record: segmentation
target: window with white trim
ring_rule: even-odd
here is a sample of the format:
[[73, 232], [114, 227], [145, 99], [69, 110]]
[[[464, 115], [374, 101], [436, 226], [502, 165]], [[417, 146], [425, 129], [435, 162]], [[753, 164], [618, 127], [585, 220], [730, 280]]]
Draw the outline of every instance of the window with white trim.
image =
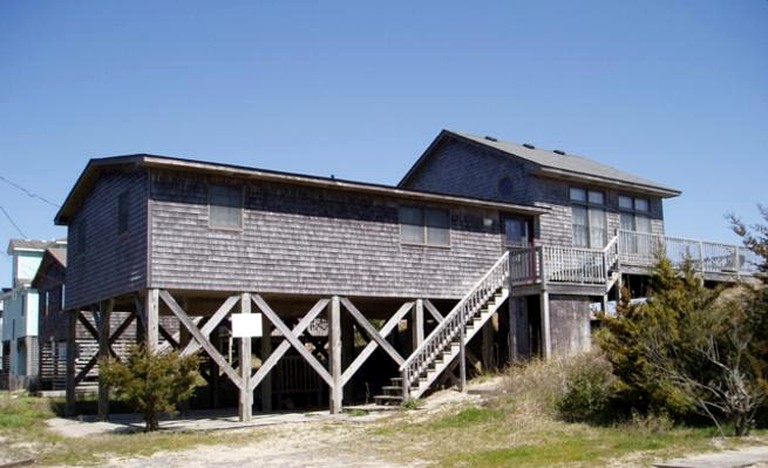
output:
[[404, 206], [400, 208], [399, 212], [400, 226], [400, 236], [401, 242], [406, 243], [427, 245], [434, 246], [446, 246], [450, 245], [450, 218], [447, 210]]
[[243, 207], [243, 191], [242, 187], [222, 184], [211, 184], [209, 187], [209, 224], [211, 228], [242, 229]]
[[570, 188], [570, 198], [572, 206], [572, 220], [573, 242], [574, 246], [590, 248], [603, 248], [607, 241], [607, 229], [605, 211], [605, 194], [600, 191], [596, 191], [579, 188]]

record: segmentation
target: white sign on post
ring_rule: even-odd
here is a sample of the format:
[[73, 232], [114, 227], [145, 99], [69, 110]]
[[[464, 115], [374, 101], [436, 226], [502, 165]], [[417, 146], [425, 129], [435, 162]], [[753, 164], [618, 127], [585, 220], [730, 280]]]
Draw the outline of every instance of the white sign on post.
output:
[[262, 314], [258, 313], [242, 314], [244, 313], [235, 313], [231, 315], [232, 323], [232, 337], [239, 338], [262, 337]]

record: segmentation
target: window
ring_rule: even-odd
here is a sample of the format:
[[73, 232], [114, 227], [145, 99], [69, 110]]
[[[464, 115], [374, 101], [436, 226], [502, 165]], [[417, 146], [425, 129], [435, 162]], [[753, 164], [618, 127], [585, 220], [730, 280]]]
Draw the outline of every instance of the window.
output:
[[621, 229], [627, 231], [633, 231], [645, 233], [651, 233], [650, 210], [650, 204], [648, 199], [642, 198], [635, 198], [627, 196], [620, 196], [619, 201], [621, 224]]
[[407, 243], [420, 244], [438, 246], [448, 246], [450, 243], [449, 231], [450, 227], [450, 221], [448, 211], [439, 209], [426, 209], [414, 207], [400, 207], [400, 225], [401, 241]]
[[605, 194], [599, 191], [595, 191], [578, 188], [571, 188], [569, 193], [572, 204], [572, 220], [573, 242], [576, 247], [599, 248], [603, 248], [607, 241], [607, 229], [605, 213]]
[[118, 197], [118, 234], [122, 234], [128, 231], [129, 225], [129, 197], [128, 191], [123, 191]]
[[223, 228], [238, 229], [242, 228], [243, 191], [241, 187], [226, 185], [211, 184], [209, 191], [209, 226], [215, 228]]
[[[644, 198], [635, 198], [628, 196], [619, 196], [620, 220], [621, 230], [626, 231], [643, 234], [651, 234], [650, 207], [649, 200]], [[628, 252], [635, 253], [641, 253], [645, 255], [650, 255], [653, 250], [653, 243], [651, 237], [637, 234], [627, 234], [622, 236], [622, 240]]]
[[84, 255], [86, 251], [86, 244], [87, 224], [84, 218], [74, 225], [73, 229], [74, 231], [73, 236], [76, 242], [73, 249], [74, 253], [78, 255]]

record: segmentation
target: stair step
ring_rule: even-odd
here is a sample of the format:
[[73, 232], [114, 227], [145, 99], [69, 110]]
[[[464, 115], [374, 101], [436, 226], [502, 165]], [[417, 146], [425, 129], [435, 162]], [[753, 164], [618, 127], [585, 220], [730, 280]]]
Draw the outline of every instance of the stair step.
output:
[[400, 386], [384, 386], [383, 385], [382, 390], [385, 396], [390, 396], [392, 395], [397, 396], [402, 394], [403, 388]]
[[401, 404], [403, 400], [402, 396], [386, 395], [375, 395], [374, 398], [374, 402], [378, 405], [384, 406], [394, 404]]

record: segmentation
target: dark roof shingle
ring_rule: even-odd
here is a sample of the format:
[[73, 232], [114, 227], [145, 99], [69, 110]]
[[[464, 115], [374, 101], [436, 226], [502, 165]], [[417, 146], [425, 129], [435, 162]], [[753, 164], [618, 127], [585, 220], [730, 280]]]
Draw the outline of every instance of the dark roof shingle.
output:
[[524, 159], [544, 168], [552, 169], [576, 175], [589, 176], [658, 190], [664, 192], [668, 192], [668, 196], [680, 195], [680, 190], [665, 186], [656, 182], [612, 167], [584, 157], [570, 154], [560, 154], [553, 151], [541, 149], [490, 138], [459, 132], [443, 131], [447, 134], [451, 134], [478, 144], [495, 149], [506, 154]]

